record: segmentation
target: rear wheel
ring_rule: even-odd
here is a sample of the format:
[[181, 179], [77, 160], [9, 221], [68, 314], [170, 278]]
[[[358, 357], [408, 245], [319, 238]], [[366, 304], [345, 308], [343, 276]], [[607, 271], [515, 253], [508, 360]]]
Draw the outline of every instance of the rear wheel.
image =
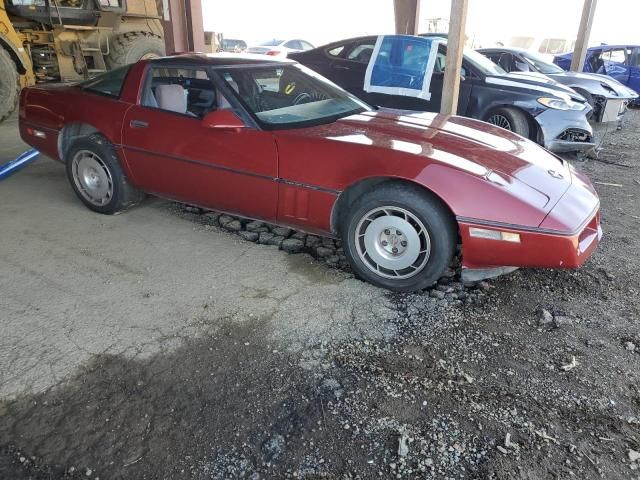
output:
[[487, 117], [485, 121], [489, 123], [518, 134], [526, 138], [529, 138], [529, 123], [525, 114], [521, 111], [517, 109], [509, 107], [504, 107], [493, 110]]
[[69, 149], [65, 159], [67, 175], [73, 189], [82, 202], [91, 210], [104, 214], [114, 214], [124, 210], [138, 203], [144, 198], [144, 194], [130, 185], [123, 172], [118, 158], [112, 145], [102, 136], [98, 134], [93, 134], [75, 141]]
[[0, 122], [8, 117], [16, 108], [18, 102], [20, 85], [18, 73], [16, 65], [10, 55], [4, 48], [0, 47]]
[[112, 38], [110, 45], [110, 52], [107, 60], [108, 66], [112, 69], [134, 63], [142, 59], [147, 59], [160, 57], [165, 55], [165, 46], [162, 39], [148, 32], [128, 32], [128, 33], [117, 35]]
[[388, 182], [367, 193], [356, 200], [343, 220], [341, 232], [345, 253], [354, 271], [363, 279], [375, 285], [395, 291], [406, 292], [424, 289], [438, 280], [450, 263], [456, 244], [456, 225], [449, 212], [438, 198], [414, 186]]

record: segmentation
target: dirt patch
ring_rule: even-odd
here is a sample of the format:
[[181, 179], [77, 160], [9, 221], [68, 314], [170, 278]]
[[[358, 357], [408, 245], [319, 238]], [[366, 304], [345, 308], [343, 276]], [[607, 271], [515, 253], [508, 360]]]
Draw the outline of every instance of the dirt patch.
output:
[[[76, 376], [42, 393], [0, 403], [0, 477], [20, 479], [93, 478], [109, 479], [138, 478], [463, 478], [530, 479], [553, 478], [640, 478], [640, 463], [632, 452], [640, 452], [640, 271], [637, 253], [640, 249], [640, 111], [633, 110], [624, 130], [607, 133], [600, 157], [576, 165], [590, 175], [602, 199], [603, 243], [590, 261], [578, 271], [519, 271], [479, 286], [470, 294], [454, 278], [421, 295], [371, 294], [386, 309], [387, 335], [366, 331], [362, 322], [358, 336], [333, 338], [328, 333], [298, 349], [287, 349], [287, 340], [273, 335], [274, 325], [283, 333], [286, 319], [264, 315], [242, 320], [234, 317], [221, 326], [183, 337], [178, 348], [138, 359], [120, 355], [96, 355]], [[333, 285], [333, 275], [348, 275], [317, 264], [306, 281]], [[268, 298], [271, 294], [268, 285], [251, 291], [255, 299]], [[313, 262], [305, 253], [290, 256], [292, 262]], [[294, 308], [292, 317], [305, 314]]]

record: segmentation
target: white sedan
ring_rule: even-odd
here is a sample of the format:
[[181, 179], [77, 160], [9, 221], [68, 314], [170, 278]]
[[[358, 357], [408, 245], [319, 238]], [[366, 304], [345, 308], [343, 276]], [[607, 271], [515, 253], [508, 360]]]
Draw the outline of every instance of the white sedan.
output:
[[312, 44], [304, 40], [299, 39], [285, 40], [280, 40], [275, 39], [267, 41], [255, 46], [251, 46], [245, 50], [246, 53], [257, 54], [261, 54], [279, 57], [286, 57], [290, 53], [309, 50], [315, 48]]

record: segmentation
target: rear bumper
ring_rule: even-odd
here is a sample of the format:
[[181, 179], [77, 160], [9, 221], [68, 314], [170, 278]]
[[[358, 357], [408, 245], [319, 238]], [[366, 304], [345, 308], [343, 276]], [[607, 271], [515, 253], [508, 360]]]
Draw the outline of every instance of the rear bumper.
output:
[[[603, 235], [600, 223], [599, 209], [596, 209], [576, 232], [568, 233], [557, 232], [540, 228], [528, 229], [522, 227], [458, 220], [463, 249], [463, 269], [470, 269], [467, 275], [477, 270], [494, 270], [506, 267], [555, 268], [578, 268], [589, 258], [598, 245]], [[477, 229], [507, 232], [512, 240], [517, 234], [519, 242], [474, 237], [471, 229]]]

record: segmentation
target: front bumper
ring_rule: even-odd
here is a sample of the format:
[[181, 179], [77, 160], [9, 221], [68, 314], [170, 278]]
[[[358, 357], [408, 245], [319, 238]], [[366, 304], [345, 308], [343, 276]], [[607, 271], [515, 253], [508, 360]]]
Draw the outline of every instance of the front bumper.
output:
[[593, 130], [587, 119], [588, 110], [583, 110], [579, 111], [573, 110], [560, 110], [548, 109], [536, 116], [535, 119], [539, 126], [542, 136], [543, 145], [552, 152], [561, 153], [577, 151], [588, 151], [596, 146], [593, 136]]
[[462, 255], [463, 277], [471, 278], [481, 276], [488, 278], [497, 274], [505, 273], [514, 267], [549, 268], [578, 268], [588, 259], [597, 247], [603, 235], [600, 223], [599, 202], [597, 195], [586, 177], [571, 167], [572, 177], [572, 185], [547, 215], [539, 227], [527, 227], [459, 217], [458, 221], [462, 244]]
[[[459, 225], [463, 248], [463, 268], [475, 270], [491, 270], [508, 267], [551, 268], [578, 268], [589, 258], [598, 245], [602, 237], [599, 211], [596, 211], [579, 231], [569, 234], [538, 229], [525, 230], [513, 227], [462, 222]], [[520, 242], [511, 242], [472, 237], [470, 233], [470, 228], [490, 229], [519, 235]]]

